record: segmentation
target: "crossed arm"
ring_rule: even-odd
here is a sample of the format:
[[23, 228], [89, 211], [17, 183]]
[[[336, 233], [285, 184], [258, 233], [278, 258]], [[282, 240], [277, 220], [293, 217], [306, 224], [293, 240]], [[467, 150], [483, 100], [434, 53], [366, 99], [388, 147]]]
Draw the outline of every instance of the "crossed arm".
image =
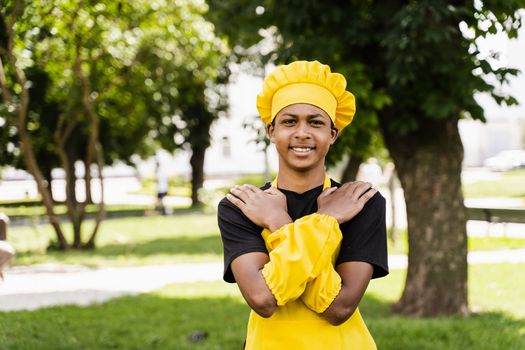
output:
[[[234, 276], [243, 296], [251, 308], [262, 317], [271, 317], [276, 310], [278, 306], [275, 298], [268, 287], [262, 275], [262, 270], [264, 266], [269, 260], [268, 254], [256, 252], [242, 255], [235, 259], [232, 263], [232, 269]], [[340, 292], [329, 307], [321, 314], [333, 325], [339, 325], [345, 322], [355, 311], [367, 287], [372, 275], [372, 266], [364, 262], [346, 262], [337, 266], [336, 270], [341, 277], [342, 281], [342, 286]]]
[[[262, 272], [265, 266], [270, 260], [269, 254], [257, 252], [241, 255], [234, 260], [231, 265], [234, 276], [243, 296], [251, 308], [263, 317], [271, 317], [278, 307], [276, 298], [268, 286]], [[228, 196], [229, 200], [238, 207], [256, 224], [274, 231], [280, 227], [291, 222], [286, 210], [286, 200], [283, 194], [274, 188], [264, 191], [252, 186], [243, 186], [231, 190], [238, 197]], [[338, 325], [346, 321], [353, 313], [357, 307], [367, 287], [372, 275], [373, 266], [364, 262], [346, 262], [337, 266], [336, 270], [341, 278], [341, 289], [333, 301], [322, 314], [331, 324]], [[327, 189], [318, 199], [318, 213], [333, 216], [339, 223], [347, 221], [360, 212], [365, 203], [375, 194], [375, 190], [368, 191], [371, 185], [363, 183], [344, 184], [340, 189]]]

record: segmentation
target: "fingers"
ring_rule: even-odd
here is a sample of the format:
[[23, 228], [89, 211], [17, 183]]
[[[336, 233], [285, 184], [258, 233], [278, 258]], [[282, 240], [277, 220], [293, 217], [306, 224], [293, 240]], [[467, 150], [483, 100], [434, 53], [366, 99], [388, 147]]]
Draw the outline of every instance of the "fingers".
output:
[[354, 200], [359, 201], [362, 203], [366, 203], [376, 192], [377, 194], [377, 189], [373, 188], [371, 183], [367, 182], [358, 181], [346, 183], [340, 187], [347, 195], [351, 196]]
[[378, 192], [377, 188], [370, 188], [363, 194], [361, 196], [358, 200], [358, 202], [362, 205], [364, 205], [369, 200]]
[[272, 186], [271, 186], [265, 190], [264, 191], [265, 193], [274, 194], [280, 194], [281, 192], [276, 188]]
[[245, 184], [241, 186], [239, 186], [243, 189], [247, 191], [254, 192], [252, 193], [257, 193], [262, 191], [261, 189], [253, 185], [249, 184]]
[[275, 196], [280, 196], [285, 197], [285, 195], [279, 190], [275, 187], [272, 186], [265, 190], [264, 189], [264, 193], [266, 193]]
[[240, 209], [243, 210], [246, 206], [246, 204], [240, 199], [229, 193], [226, 196], [226, 197], [229, 201]]
[[238, 186], [234, 186], [234, 187], [230, 189], [230, 192], [237, 198], [241, 200], [242, 200], [245, 204], [249, 197], [249, 194]]
[[326, 189], [321, 193], [322, 194], [318, 197], [324, 197], [328, 196], [333, 193], [339, 188], [335, 187], [331, 187]]
[[237, 185], [232, 187], [230, 190], [231, 193], [242, 200], [242, 201], [246, 203], [253, 195], [261, 191], [260, 189], [252, 185], [250, 185], [244, 184], [246, 185], [239, 186]]
[[351, 190], [349, 188], [349, 192], [350, 190], [352, 195], [356, 200], [359, 198], [367, 191], [372, 187], [372, 184], [367, 182], [357, 181], [359, 182], [354, 182]]

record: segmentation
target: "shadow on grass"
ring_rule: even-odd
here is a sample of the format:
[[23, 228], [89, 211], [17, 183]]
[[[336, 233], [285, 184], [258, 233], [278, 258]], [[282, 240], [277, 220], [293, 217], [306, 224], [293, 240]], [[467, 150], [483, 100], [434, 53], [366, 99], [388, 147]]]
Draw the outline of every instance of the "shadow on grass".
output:
[[[0, 348], [13, 349], [202, 349], [241, 349], [245, 334], [245, 327], [249, 310], [240, 297], [219, 295], [215, 297], [167, 296], [150, 294], [117, 299], [105, 304], [85, 308], [75, 307], [58, 307], [29, 312], [4, 313], [0, 319], [0, 341]], [[429, 319], [413, 319], [392, 315], [389, 310], [389, 304], [370, 296], [365, 296], [360, 309], [378, 345], [381, 350], [485, 349], [495, 350], [525, 349], [525, 320], [518, 320], [501, 313], [485, 313], [467, 317], [445, 317]], [[193, 343], [188, 339], [197, 332], [204, 332], [209, 336], [205, 339]]]
[[173, 238], [167, 238], [157, 239], [141, 243], [125, 244], [116, 244], [106, 245], [96, 249], [95, 253], [99, 255], [106, 256], [119, 255], [125, 253], [140, 256], [144, 256], [160, 254], [223, 254], [221, 239], [217, 233], [213, 235], [196, 237], [185, 236]]

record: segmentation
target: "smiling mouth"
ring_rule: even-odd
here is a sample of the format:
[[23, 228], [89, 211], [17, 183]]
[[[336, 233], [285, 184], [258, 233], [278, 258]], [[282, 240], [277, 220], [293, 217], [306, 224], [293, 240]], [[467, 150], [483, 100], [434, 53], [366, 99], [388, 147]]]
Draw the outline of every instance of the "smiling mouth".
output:
[[307, 153], [314, 150], [316, 148], [314, 147], [290, 147], [294, 152], [301, 153]]

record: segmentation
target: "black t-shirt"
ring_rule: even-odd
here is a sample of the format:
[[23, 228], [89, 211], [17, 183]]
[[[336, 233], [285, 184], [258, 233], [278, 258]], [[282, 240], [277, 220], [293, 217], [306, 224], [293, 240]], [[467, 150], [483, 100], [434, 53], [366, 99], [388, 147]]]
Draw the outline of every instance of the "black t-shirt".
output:
[[[355, 261], [361, 261], [370, 263], [374, 269], [372, 278], [382, 277], [388, 274], [385, 213], [386, 203], [384, 197], [378, 192], [366, 203], [362, 211], [349, 221], [339, 225], [343, 235], [339, 256], [336, 261], [336, 265], [344, 262]], [[252, 222], [233, 204], [224, 197], [218, 205], [218, 221], [224, 248], [224, 273], [223, 277], [226, 282], [235, 282], [231, 267], [231, 262], [240, 255], [252, 252], [268, 252], [261, 234], [263, 229]], [[323, 185], [317, 187], [300, 194], [289, 190], [278, 189], [286, 195], [288, 212], [293, 221], [317, 211], [317, 197], [322, 193]], [[268, 182], [260, 189], [264, 190], [272, 186]], [[331, 186], [341, 187], [337, 182], [331, 180]]]

